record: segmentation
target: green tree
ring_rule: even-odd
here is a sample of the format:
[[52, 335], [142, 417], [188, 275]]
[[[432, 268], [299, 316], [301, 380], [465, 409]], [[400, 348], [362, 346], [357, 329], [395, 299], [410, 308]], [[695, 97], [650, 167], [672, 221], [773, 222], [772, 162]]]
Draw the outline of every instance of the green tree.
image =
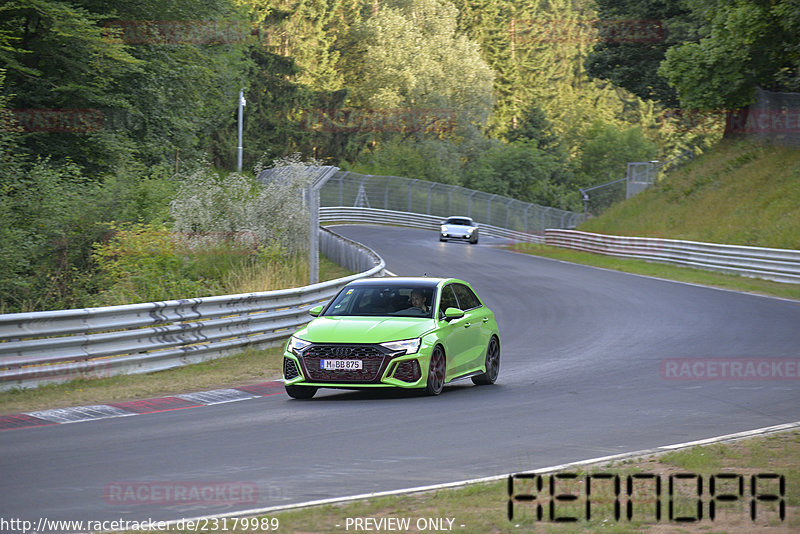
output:
[[577, 180], [580, 185], [587, 186], [594, 185], [624, 177], [626, 172], [627, 162], [650, 161], [658, 157], [658, 147], [645, 138], [640, 128], [636, 127], [620, 129], [612, 125], [596, 121], [590, 128], [577, 165]]
[[666, 0], [597, 0], [597, 21], [598, 39], [585, 60], [586, 73], [593, 78], [608, 80], [643, 99], [656, 100], [667, 106], [678, 106], [677, 92], [658, 71], [668, 49], [672, 46], [686, 42], [697, 41], [700, 26], [685, 3]]
[[[578, 186], [585, 188], [599, 185], [624, 178], [627, 171], [627, 162], [653, 161], [658, 156], [658, 147], [645, 138], [640, 128], [636, 127], [621, 129], [613, 125], [595, 122], [588, 131], [580, 156], [574, 163], [573, 193]], [[614, 203], [624, 199], [626, 185], [625, 181], [593, 190], [589, 193], [590, 201], [588, 207], [590, 212], [599, 214]]]
[[689, 42], [674, 46], [668, 50], [659, 71], [677, 90], [683, 107], [691, 109], [727, 109], [744, 107], [751, 103], [757, 86], [780, 90], [800, 90], [800, 3], [796, 0], [695, 0], [689, 3], [694, 14], [704, 22], [705, 34], [698, 42]]
[[448, 109], [476, 124], [485, 124], [492, 107], [492, 70], [481, 58], [479, 46], [457, 31], [457, 9], [447, 0], [410, 0], [382, 3], [374, 16], [367, 19], [355, 32], [360, 49], [352, 50], [346, 78], [353, 83], [351, 102], [354, 106], [383, 110], [395, 110], [405, 108]]
[[525, 104], [529, 100], [528, 89], [523, 82], [523, 75], [516, 60], [514, 28], [516, 19], [527, 19], [526, 7], [527, 3], [514, 0], [507, 2], [497, 2], [493, 0], [453, 0], [454, 5], [458, 8], [458, 29], [480, 45], [481, 56], [491, 68], [494, 73], [493, 91], [495, 100], [493, 109], [489, 121], [490, 130], [496, 135], [514, 126]]
[[[115, 79], [139, 67], [139, 61], [129, 53], [124, 44], [108, 39], [104, 30], [101, 16], [75, 4], [56, 0], [20, 0], [3, 5], [0, 12], [0, 32], [10, 46], [0, 47], [0, 54], [7, 69], [6, 89], [13, 95], [8, 105], [36, 118], [41, 110], [73, 110], [72, 117], [80, 120], [81, 110], [111, 107], [119, 103], [113, 92]], [[130, 147], [108, 132], [96, 128], [96, 119], [88, 129], [78, 124], [74, 131], [47, 131], [64, 129], [47, 124], [32, 124], [21, 139], [22, 147], [30, 153], [56, 156], [59, 160], [70, 156], [74, 161], [101, 166], [110, 164], [109, 158], [123, 158], [130, 153]]]
[[294, 78], [297, 83], [319, 91], [334, 91], [342, 89], [346, 84], [339, 64], [341, 60], [342, 41], [347, 41], [350, 27], [360, 21], [364, 2], [360, 0], [240, 0], [250, 11], [250, 18], [261, 33], [262, 43], [266, 50], [286, 58], [291, 58], [298, 68]]
[[239, 11], [228, 1], [197, 3], [187, 0], [142, 3], [131, 0], [121, 0], [113, 5], [97, 0], [18, 0], [2, 6], [0, 33], [7, 44], [0, 51], [8, 67], [7, 90], [14, 95], [10, 103], [13, 108], [29, 110], [65, 110], [95, 118], [90, 128], [65, 129], [35, 128], [23, 136], [22, 145], [29, 153], [50, 156], [57, 162], [68, 158], [93, 172], [105, 171], [134, 157], [151, 165], [175, 159], [176, 150], [184, 159], [198, 154], [207, 146], [209, 133], [218, 127], [220, 118], [243, 82], [243, 44], [237, 41], [230, 43], [214, 38], [215, 24], [225, 20], [236, 21]]
[[576, 157], [586, 131], [595, 119], [621, 126], [648, 125], [654, 122], [655, 113], [652, 107], [635, 96], [606, 81], [590, 79], [584, 68], [584, 60], [598, 39], [592, 23], [597, 17], [593, 7], [594, 3], [587, 0], [542, 0], [499, 3], [488, 0], [457, 0], [460, 12], [459, 27], [479, 43], [484, 58], [496, 73], [495, 84], [496, 103], [491, 121], [493, 135], [514, 138], [514, 134], [506, 132], [517, 129], [528, 119], [524, 116], [532, 106], [540, 108], [570, 157]]
[[546, 114], [535, 104], [530, 106], [525, 110], [521, 114], [517, 128], [506, 131], [503, 137], [510, 142], [526, 140], [533, 141], [538, 148], [546, 152], [554, 152], [560, 150], [560, 140], [553, 130], [551, 122], [548, 120]]
[[436, 182], [460, 185], [462, 181], [463, 167], [463, 155], [458, 144], [451, 141], [433, 138], [404, 138], [396, 136], [380, 144], [374, 149], [364, 151], [353, 165], [352, 170], [365, 174], [399, 176]]
[[550, 206], [564, 207], [567, 176], [562, 161], [556, 156], [545, 152], [538, 148], [535, 141], [527, 140], [506, 144], [499, 144], [485, 152], [474, 165], [467, 170], [465, 187], [501, 195], [524, 201]]

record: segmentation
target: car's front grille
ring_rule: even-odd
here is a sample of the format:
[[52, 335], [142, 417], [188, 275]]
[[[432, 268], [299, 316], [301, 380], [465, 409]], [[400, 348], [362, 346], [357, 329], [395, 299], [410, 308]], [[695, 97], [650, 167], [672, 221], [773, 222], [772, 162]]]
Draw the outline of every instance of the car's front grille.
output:
[[[302, 362], [309, 380], [324, 382], [343, 382], [364, 383], [377, 382], [380, 378], [384, 369], [384, 363], [387, 357], [376, 345], [353, 345], [339, 344], [337, 345], [312, 345], [303, 352]], [[322, 369], [320, 361], [324, 359], [340, 359], [344, 360], [355, 359], [362, 361], [362, 370], [330, 370]]]
[[285, 380], [291, 380], [299, 376], [299, 372], [293, 360], [284, 357], [284, 367], [283, 371]]
[[339, 344], [337, 345], [313, 345], [303, 352], [304, 357], [311, 357], [329, 359], [344, 359], [383, 356], [383, 353], [374, 345], [353, 345]]

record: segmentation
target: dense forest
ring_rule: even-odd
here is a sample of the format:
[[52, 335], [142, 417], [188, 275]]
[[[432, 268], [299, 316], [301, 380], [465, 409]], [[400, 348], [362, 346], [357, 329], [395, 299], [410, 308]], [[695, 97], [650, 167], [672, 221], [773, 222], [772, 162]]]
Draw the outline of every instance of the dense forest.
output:
[[108, 276], [100, 276], [105, 245], [127, 224], [171, 229], [176, 222], [170, 208], [185, 181], [200, 172], [219, 177], [236, 169], [238, 93], [244, 90], [244, 172], [293, 153], [358, 172], [404, 176], [460, 185], [561, 208], [581, 210], [579, 189], [622, 177], [626, 162], [668, 158], [685, 150], [702, 151], [721, 136], [721, 130], [687, 128], [673, 109], [732, 109], [749, 104], [756, 88], [799, 91], [800, 1], [791, 0], [176, 0], [13, 0], [0, 5], [0, 250], [0, 312], [97, 304], [94, 296], [108, 290]]

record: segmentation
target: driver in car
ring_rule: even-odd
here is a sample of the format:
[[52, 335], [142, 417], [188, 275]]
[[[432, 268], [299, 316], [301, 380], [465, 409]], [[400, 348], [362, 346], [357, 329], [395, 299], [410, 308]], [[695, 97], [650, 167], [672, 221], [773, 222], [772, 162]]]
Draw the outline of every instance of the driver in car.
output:
[[410, 315], [427, 315], [429, 312], [429, 308], [425, 302], [425, 296], [422, 290], [418, 289], [413, 289], [410, 297], [411, 307], [400, 311], [399, 313]]

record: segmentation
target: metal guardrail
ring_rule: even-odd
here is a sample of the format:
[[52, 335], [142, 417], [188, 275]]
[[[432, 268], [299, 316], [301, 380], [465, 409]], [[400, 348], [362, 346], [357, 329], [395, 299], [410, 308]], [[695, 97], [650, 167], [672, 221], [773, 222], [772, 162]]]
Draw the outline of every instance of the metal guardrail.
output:
[[571, 230], [549, 229], [545, 231], [545, 244], [589, 252], [686, 266], [788, 283], [800, 283], [800, 251], [796, 250], [743, 246], [654, 238], [612, 236]]
[[45, 383], [61, 382], [83, 377], [90, 378], [155, 371], [212, 359], [252, 347], [263, 348], [280, 344], [293, 331], [309, 321], [308, 309], [331, 298], [347, 283], [355, 279], [383, 274], [385, 262], [369, 248], [325, 230], [321, 234], [320, 245], [322, 252], [343, 266], [359, 274], [299, 288], [246, 294], [197, 298], [97, 308], [49, 311], [0, 315], [0, 390], [35, 386]]
[[[438, 231], [444, 218], [439, 216], [370, 208], [352, 207], [320, 207], [320, 222], [342, 222], [376, 224], [403, 226]], [[485, 224], [479, 224], [479, 236], [490, 236], [510, 239], [521, 242], [544, 243], [544, 237], [539, 234], [522, 232]]]

